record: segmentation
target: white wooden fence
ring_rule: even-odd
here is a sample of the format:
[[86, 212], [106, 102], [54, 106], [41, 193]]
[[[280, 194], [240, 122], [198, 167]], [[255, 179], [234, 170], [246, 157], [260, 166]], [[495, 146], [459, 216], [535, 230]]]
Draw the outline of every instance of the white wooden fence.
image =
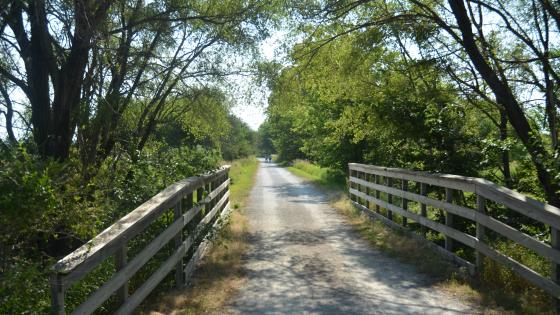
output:
[[[226, 214], [229, 210], [229, 166], [225, 166], [217, 170], [201, 176], [193, 177], [178, 182], [168, 187], [109, 227], [94, 238], [55, 264], [52, 268], [53, 273], [51, 282], [52, 310], [54, 314], [65, 314], [65, 292], [75, 283], [82, 279], [103, 262], [112, 257], [115, 259], [115, 274], [77, 307], [71, 310], [72, 314], [91, 314], [113, 295], [117, 296], [119, 304], [114, 314], [130, 314], [171, 271], [175, 269], [175, 282], [178, 287], [182, 287], [191, 275], [197, 261], [201, 258], [209, 244], [203, 234], [208, 232], [209, 224], [218, 222], [217, 217]], [[134, 257], [127, 257], [127, 243], [145, 230], [158, 218], [173, 209], [174, 222], [158, 235]], [[174, 251], [145, 282], [129, 295], [128, 281], [156, 254], [172, 240], [174, 240]], [[195, 217], [200, 219], [195, 229], [186, 234], [184, 229]], [[191, 259], [185, 261], [188, 252]]]
[[[433, 248], [454, 261], [468, 268], [471, 273], [475, 273], [483, 265], [483, 255], [510, 268], [519, 275], [552, 295], [556, 300], [560, 299], [560, 209], [533, 199], [483, 179], [452, 175], [430, 173], [360, 164], [350, 163], [349, 191], [353, 204], [371, 217], [397, 228], [406, 228], [409, 224], [408, 220], [412, 220], [423, 227], [419, 233], [409, 233], [413, 235], [425, 236], [426, 228], [439, 232], [445, 236], [445, 246], [441, 247], [431, 243]], [[498, 251], [485, 241], [485, 234], [488, 229], [530, 250], [550, 261], [552, 270], [549, 277], [542, 275], [505, 254]], [[487, 204], [488, 200], [543, 224], [550, 229], [551, 235], [550, 241], [539, 240], [487, 214]], [[475, 257], [473, 263], [454, 254], [454, 240], [474, 249]], [[470, 234], [455, 227], [454, 220], [458, 216], [466, 219], [476, 226], [475, 232]], [[455, 202], [458, 195], [476, 194], [476, 206], [468, 207]], [[445, 223], [430, 219], [427, 215], [427, 206], [444, 211]], [[439, 199], [428, 196], [429, 190], [445, 191]], [[411, 211], [408, 206], [412, 201], [420, 205], [415, 211]], [[396, 223], [393, 217], [394, 212], [402, 217], [402, 222]]]

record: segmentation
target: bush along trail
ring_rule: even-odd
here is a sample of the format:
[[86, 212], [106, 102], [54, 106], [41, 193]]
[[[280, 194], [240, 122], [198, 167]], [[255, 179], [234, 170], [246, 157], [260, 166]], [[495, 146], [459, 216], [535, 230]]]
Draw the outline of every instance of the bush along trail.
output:
[[[296, 186], [285, 185], [287, 170], [313, 182], [330, 195], [342, 194], [350, 163], [486, 179], [503, 188], [501, 202], [484, 193], [405, 179], [367, 173], [388, 180], [387, 184], [362, 181], [366, 194], [356, 198], [383, 201], [367, 194], [370, 188], [395, 185], [417, 190], [415, 201], [397, 195], [409, 209], [381, 210], [405, 223], [402, 214], [429, 240], [478, 267], [476, 280], [451, 267], [443, 266], [418, 251], [400, 234], [360, 218], [344, 198], [334, 198], [333, 206], [343, 212], [357, 231], [383, 251], [414, 264], [435, 278], [429, 269], [441, 270], [440, 291], [459, 292], [479, 303], [525, 313], [560, 312], [560, 44], [560, 2], [551, 0], [386, 0], [382, 1], [326, 0], [287, 1], [277, 0], [179, 0], [169, 1], [51, 0], [47, 1], [2, 1], [0, 24], [0, 314], [39, 314], [74, 309], [92, 296], [99, 313], [110, 313], [134, 291], [148, 292], [157, 281], [141, 289], [142, 284], [164, 264], [158, 279], [177, 257], [165, 265], [165, 256], [172, 253], [170, 242], [138, 270], [129, 260], [176, 219], [170, 209], [131, 239], [121, 235], [104, 253], [117, 259], [105, 257], [94, 269], [67, 277], [65, 268], [53, 277], [49, 268], [173, 183], [217, 168], [224, 160], [234, 161], [232, 194], [239, 210], [250, 205], [249, 188], [257, 163], [248, 156], [275, 157], [286, 172], [275, 172], [271, 163], [261, 164], [276, 180], [259, 192], [274, 194], [289, 209], [300, 201], [304, 212], [316, 213], [319, 200], [300, 196]], [[223, 283], [218, 297], [212, 302], [202, 294], [191, 303], [179, 295], [158, 307], [164, 312], [218, 310], [242, 278], [237, 267], [225, 279], [206, 268], [199, 287], [213, 288], [211, 282]], [[246, 229], [251, 229], [251, 220], [235, 210], [207, 262], [220, 271], [222, 261], [238, 267]], [[468, 204], [479, 213], [474, 220], [457, 214]], [[423, 196], [447, 203], [444, 208], [420, 203]], [[169, 291], [175, 280], [169, 274], [156, 291]], [[379, 192], [391, 208], [395, 194]], [[113, 283], [100, 295], [93, 293], [113, 277]], [[441, 231], [461, 230], [461, 241]], [[293, 260], [295, 268], [316, 268], [303, 260], [303, 267]], [[140, 293], [128, 304], [131, 308], [142, 300]], [[315, 309], [328, 304], [316, 299]], [[434, 227], [421, 230], [422, 221]], [[402, 211], [410, 209], [426, 219]]]

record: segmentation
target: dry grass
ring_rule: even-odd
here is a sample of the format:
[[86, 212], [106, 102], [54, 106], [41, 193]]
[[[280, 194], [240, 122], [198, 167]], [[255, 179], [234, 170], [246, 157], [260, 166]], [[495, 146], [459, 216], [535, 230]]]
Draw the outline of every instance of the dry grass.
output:
[[163, 292], [152, 297], [144, 304], [139, 313], [152, 315], [161, 314], [223, 314], [222, 309], [229, 299], [233, 296], [246, 280], [243, 271], [242, 257], [247, 248], [248, 222], [243, 213], [243, 205], [253, 184], [258, 164], [254, 157], [233, 162], [230, 174], [232, 178], [231, 201], [234, 209], [231, 213], [228, 221], [218, 234], [211, 248], [194, 273], [189, 286], [182, 290], [177, 290], [169, 292]]
[[[380, 249], [396, 259], [414, 265], [421, 272], [430, 276], [434, 281], [433, 289], [446, 293], [470, 304], [479, 306], [482, 314], [556, 314], [550, 308], [551, 302], [538, 297], [528, 298], [530, 292], [535, 292], [526, 284], [524, 294], [519, 295], [520, 290], [508, 290], [505, 284], [522, 283], [524, 280], [516, 276], [506, 268], [488, 259], [485, 260], [484, 274], [479, 277], [472, 277], [463, 269], [443, 259], [424, 243], [411, 238], [397, 230], [392, 229], [378, 221], [373, 222], [353, 206], [347, 196], [339, 191], [335, 193], [332, 189], [329, 193], [332, 201], [331, 205], [341, 213], [349, 224], [375, 247]], [[499, 273], [509, 272], [511, 276], [507, 283], [494, 280]]]
[[157, 304], [148, 305], [141, 314], [219, 314], [222, 307], [228, 300], [245, 281], [242, 269], [242, 256], [247, 247], [247, 220], [238, 209], [232, 212], [230, 222], [220, 234], [216, 243], [205, 257], [193, 276], [191, 284], [185, 289], [165, 293], [153, 298], [157, 300]]
[[374, 246], [400, 261], [414, 265], [419, 272], [429, 275], [434, 281], [434, 289], [448, 294], [473, 305], [481, 305], [484, 314], [503, 314], [508, 312], [502, 309], [498, 309], [494, 303], [484, 298], [484, 295], [472, 288], [466, 271], [441, 258], [424, 243], [420, 242], [386, 226], [378, 221], [373, 221], [354, 208], [347, 197], [342, 194], [332, 194], [332, 205], [361, 236]]

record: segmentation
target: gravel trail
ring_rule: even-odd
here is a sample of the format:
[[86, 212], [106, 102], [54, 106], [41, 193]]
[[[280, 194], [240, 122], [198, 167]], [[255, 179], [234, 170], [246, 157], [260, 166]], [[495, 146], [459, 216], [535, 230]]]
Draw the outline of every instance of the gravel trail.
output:
[[247, 281], [225, 311], [232, 314], [469, 314], [478, 313], [477, 308], [433, 288], [429, 277], [417, 273], [412, 266], [401, 263], [373, 248], [348, 226], [337, 212], [330, 207], [326, 196], [309, 184], [277, 165], [261, 162], [256, 181], [247, 204], [246, 213], [249, 220], [251, 235], [251, 247], [246, 257]]

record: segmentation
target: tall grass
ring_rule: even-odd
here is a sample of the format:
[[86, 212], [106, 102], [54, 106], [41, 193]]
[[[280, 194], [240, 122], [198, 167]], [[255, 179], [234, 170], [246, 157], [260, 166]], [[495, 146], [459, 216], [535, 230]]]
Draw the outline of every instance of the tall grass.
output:
[[229, 175], [231, 179], [230, 194], [234, 209], [237, 203], [238, 208], [247, 198], [254, 183], [255, 177], [258, 167], [258, 161], [253, 157], [240, 159], [232, 161]]
[[302, 160], [295, 160], [292, 165], [287, 167], [291, 172], [312, 182], [324, 188], [335, 190], [343, 190], [346, 186], [346, 176], [343, 172], [339, 170], [335, 170], [328, 168], [324, 168], [306, 161]]

